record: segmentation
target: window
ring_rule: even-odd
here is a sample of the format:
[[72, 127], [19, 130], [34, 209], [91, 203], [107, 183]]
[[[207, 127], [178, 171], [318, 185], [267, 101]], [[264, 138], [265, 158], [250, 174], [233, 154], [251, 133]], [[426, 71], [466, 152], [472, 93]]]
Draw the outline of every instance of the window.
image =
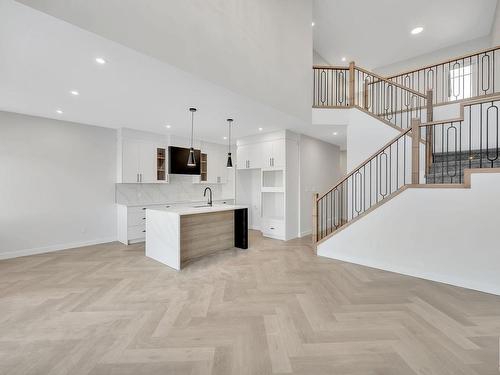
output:
[[467, 66], [459, 67], [449, 70], [449, 101], [464, 99], [471, 97], [471, 66], [469, 65]]

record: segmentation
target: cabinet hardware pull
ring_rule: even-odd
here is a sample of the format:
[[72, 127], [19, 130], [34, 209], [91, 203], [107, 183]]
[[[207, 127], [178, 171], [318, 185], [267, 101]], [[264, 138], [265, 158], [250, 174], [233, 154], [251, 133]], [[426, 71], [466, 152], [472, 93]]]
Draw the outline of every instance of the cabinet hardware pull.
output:
[[145, 230], [141, 231], [144, 233], [147, 231]]
[[142, 210], [146, 210], [148, 208], [144, 207], [143, 206]]
[[141, 219], [143, 220], [147, 219], [145, 218], [145, 217]]

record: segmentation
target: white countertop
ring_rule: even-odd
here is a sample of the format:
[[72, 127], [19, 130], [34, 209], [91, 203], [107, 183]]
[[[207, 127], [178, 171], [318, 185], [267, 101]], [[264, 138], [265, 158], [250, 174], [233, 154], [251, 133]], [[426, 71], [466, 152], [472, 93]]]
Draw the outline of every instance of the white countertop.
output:
[[[149, 208], [146, 210], [162, 211], [179, 215], [181, 216], [186, 215], [226, 211], [248, 208], [248, 206], [240, 205], [219, 204], [215, 204], [211, 206], [207, 206], [202, 204], [190, 206], [182, 206], [166, 208]], [[194, 207], [197, 206], [203, 206], [204, 207]]]
[[[191, 205], [200, 204], [200, 205], [207, 201], [205, 200], [189, 200], [185, 201], [155, 202], [132, 203], [115, 203], [118, 205], [130, 207], [138, 207], [140, 206], [145, 207], [150, 206], [173, 205], [185, 205], [189, 207]], [[213, 200], [215, 206], [218, 202], [229, 201], [234, 201], [236, 198], [229, 198], [225, 199], [221, 198], [221, 199], [218, 198]]]

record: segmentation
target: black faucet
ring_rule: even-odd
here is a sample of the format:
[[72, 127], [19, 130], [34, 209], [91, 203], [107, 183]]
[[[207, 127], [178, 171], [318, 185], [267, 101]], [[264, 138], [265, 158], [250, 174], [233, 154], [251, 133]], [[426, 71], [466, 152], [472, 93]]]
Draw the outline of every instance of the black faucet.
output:
[[204, 191], [204, 198], [206, 195], [207, 189], [210, 192], [209, 199], [207, 203], [210, 206], [212, 206], [213, 202], [212, 201], [212, 191], [210, 187], [206, 187]]

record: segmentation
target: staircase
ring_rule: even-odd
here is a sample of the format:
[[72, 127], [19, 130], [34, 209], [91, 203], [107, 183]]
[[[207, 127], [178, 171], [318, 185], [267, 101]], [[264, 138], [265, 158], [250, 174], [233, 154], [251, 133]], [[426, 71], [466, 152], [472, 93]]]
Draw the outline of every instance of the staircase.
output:
[[313, 108], [324, 108], [337, 109], [356, 108], [374, 117], [397, 130], [401, 131], [411, 128], [411, 120], [417, 118], [424, 122], [432, 104], [432, 91], [424, 94], [378, 75], [352, 63], [347, 67], [313, 66]]
[[452, 153], [443, 152], [434, 154], [432, 164], [429, 171], [426, 176], [426, 184], [460, 184], [464, 182], [464, 170], [478, 168], [500, 168], [499, 149], [490, 149], [490, 154], [477, 150]]
[[[500, 168], [499, 146], [500, 134], [499, 127], [500, 97], [494, 77], [500, 75], [499, 46], [412, 71], [385, 78], [359, 67], [352, 63], [347, 67], [314, 66], [313, 71], [314, 82], [313, 108], [357, 108], [400, 131], [399, 135], [357, 167], [325, 193], [315, 195], [313, 203], [313, 242], [317, 244], [325, 241], [342, 229], [368, 214], [410, 186], [464, 184], [464, 173], [466, 169]], [[434, 106], [460, 102], [460, 117], [444, 121], [433, 121]], [[464, 77], [466, 71], [470, 77]]]

